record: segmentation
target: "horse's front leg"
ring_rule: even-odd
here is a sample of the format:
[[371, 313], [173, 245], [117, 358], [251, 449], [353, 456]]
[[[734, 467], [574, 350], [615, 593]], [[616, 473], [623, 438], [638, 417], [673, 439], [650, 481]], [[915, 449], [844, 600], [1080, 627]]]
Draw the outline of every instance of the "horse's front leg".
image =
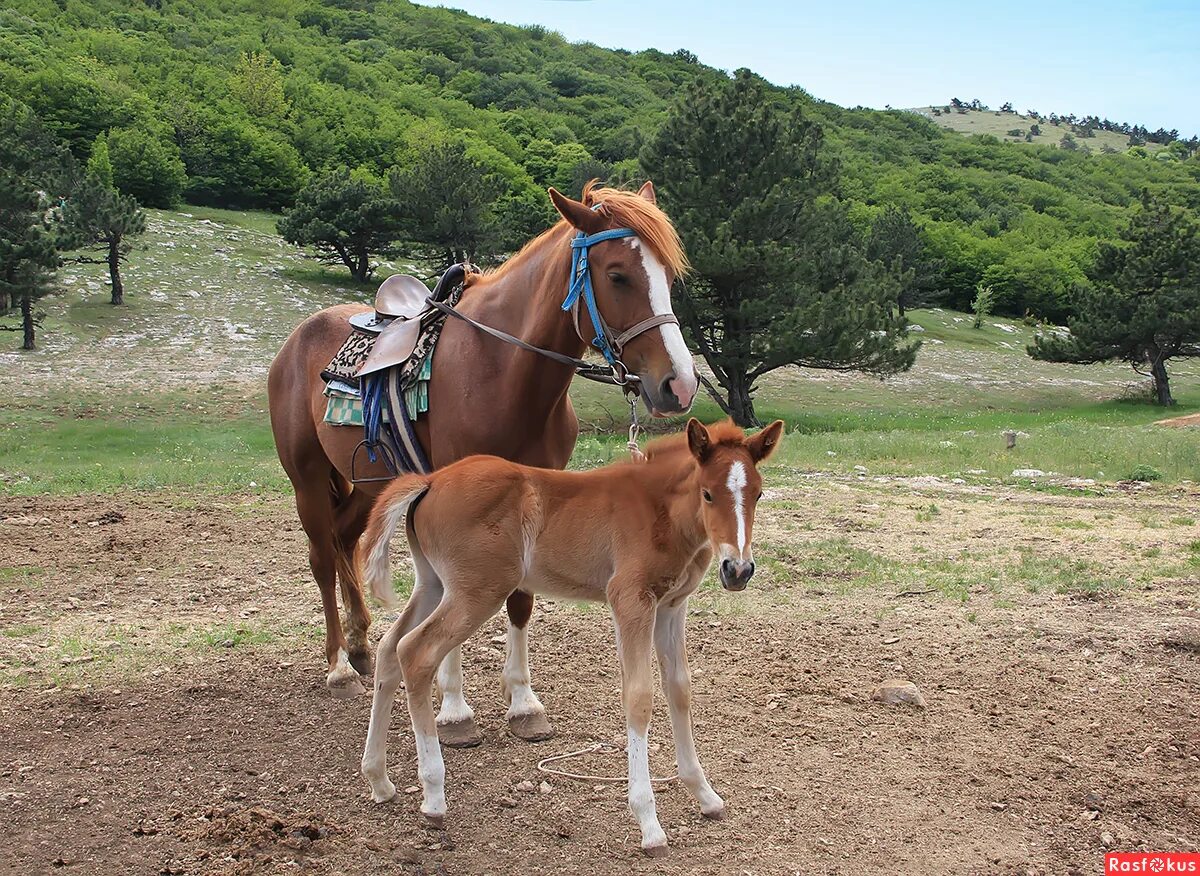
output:
[[609, 600], [614, 618], [622, 677], [623, 702], [627, 720], [628, 794], [629, 807], [640, 825], [643, 851], [652, 856], [666, 855], [667, 838], [658, 820], [648, 761], [648, 734], [653, 704], [653, 681], [651, 661], [656, 613], [656, 598], [638, 579], [615, 579], [609, 586]]
[[724, 812], [724, 802], [709, 783], [696, 753], [690, 710], [691, 688], [689, 667], [687, 662], [685, 633], [687, 602], [686, 597], [674, 606], [663, 605], [658, 609], [654, 631], [654, 637], [664, 688], [668, 702], [676, 753], [676, 761], [679, 778], [700, 805], [702, 814], [708, 818], [720, 819]]
[[506, 657], [502, 680], [502, 689], [509, 706], [506, 717], [511, 731], [514, 735], [527, 741], [543, 741], [553, 737], [555, 731], [546, 716], [544, 707], [532, 689], [529, 665], [528, 624], [532, 614], [533, 595], [517, 589], [508, 598], [506, 602], [508, 616]]

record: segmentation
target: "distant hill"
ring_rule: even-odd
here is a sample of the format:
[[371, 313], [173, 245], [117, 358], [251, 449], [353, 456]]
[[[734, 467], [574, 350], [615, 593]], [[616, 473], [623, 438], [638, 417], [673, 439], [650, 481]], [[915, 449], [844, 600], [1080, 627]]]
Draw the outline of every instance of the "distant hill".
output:
[[[1125, 153], [1130, 147], [1127, 135], [1118, 132], [1095, 130], [1089, 138], [1074, 133], [1073, 126], [1065, 123], [1052, 123], [1044, 117], [1034, 117], [1012, 112], [989, 110], [944, 111], [943, 107], [918, 107], [913, 110], [943, 128], [965, 134], [987, 134], [1007, 142], [1024, 143], [1030, 142], [1036, 145], [1060, 147], [1063, 136], [1071, 132], [1080, 148], [1085, 147], [1092, 153]], [[1163, 144], [1148, 142], [1143, 147], [1149, 152], [1161, 151]], [[1026, 140], [1026, 136], [1035, 125], [1038, 132]]]

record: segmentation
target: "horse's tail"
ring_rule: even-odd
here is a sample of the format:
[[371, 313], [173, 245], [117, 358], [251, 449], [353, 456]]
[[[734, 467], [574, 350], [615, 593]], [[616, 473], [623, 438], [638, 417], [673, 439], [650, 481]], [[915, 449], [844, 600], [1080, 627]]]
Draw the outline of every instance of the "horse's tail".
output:
[[430, 483], [428, 477], [410, 474], [399, 477], [384, 491], [376, 502], [371, 513], [366, 531], [359, 541], [358, 560], [363, 579], [376, 599], [389, 608], [396, 607], [396, 599], [391, 580], [389, 558], [390, 540], [411, 506], [427, 492]]

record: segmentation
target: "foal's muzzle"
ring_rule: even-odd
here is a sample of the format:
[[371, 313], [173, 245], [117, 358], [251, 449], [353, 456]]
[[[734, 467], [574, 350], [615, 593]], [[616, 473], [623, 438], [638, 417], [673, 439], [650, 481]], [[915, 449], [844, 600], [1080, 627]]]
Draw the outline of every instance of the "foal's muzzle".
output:
[[755, 565], [753, 561], [732, 559], [726, 558], [720, 564], [719, 576], [723, 587], [727, 590], [737, 592], [745, 589], [755, 570]]

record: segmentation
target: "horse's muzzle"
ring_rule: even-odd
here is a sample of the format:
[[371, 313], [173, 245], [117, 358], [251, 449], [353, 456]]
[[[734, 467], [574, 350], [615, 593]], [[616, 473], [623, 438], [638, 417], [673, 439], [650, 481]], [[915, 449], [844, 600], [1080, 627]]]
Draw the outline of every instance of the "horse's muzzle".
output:
[[664, 417], [686, 412], [690, 407], [695, 397], [698, 380], [694, 374], [680, 378], [672, 371], [657, 382], [642, 376], [641, 385], [643, 398], [649, 410], [655, 417]]
[[755, 570], [755, 565], [753, 561], [736, 560], [727, 558], [721, 561], [719, 575], [722, 586], [729, 591], [737, 592], [745, 589]]

